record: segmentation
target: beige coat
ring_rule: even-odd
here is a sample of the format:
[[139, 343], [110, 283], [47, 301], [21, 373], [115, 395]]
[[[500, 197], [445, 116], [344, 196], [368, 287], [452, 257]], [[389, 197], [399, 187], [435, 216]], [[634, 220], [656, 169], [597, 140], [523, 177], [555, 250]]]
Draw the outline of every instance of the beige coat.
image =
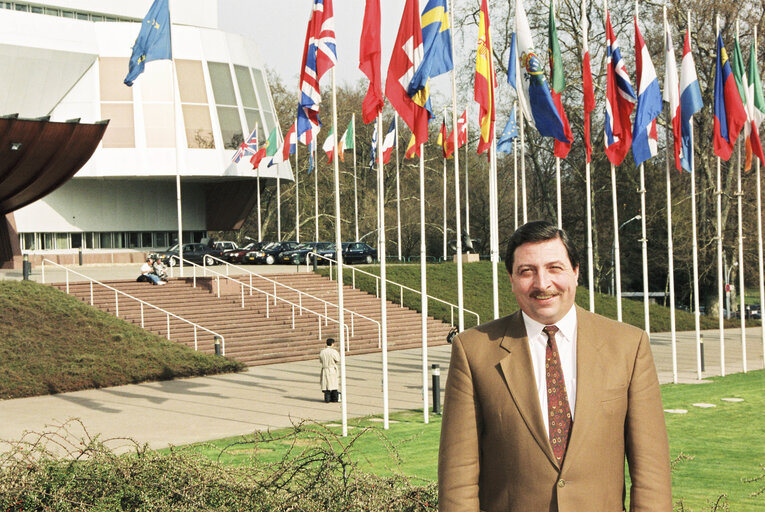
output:
[[330, 391], [339, 389], [338, 378], [339, 376], [338, 365], [340, 357], [338, 351], [331, 347], [328, 346], [320, 351], [319, 358], [322, 366], [321, 370], [320, 381], [321, 389]]
[[631, 511], [668, 512], [672, 511], [668, 443], [659, 387], [647, 335], [637, 328], [610, 320], [577, 307], [577, 385], [575, 414], [567, 451], [561, 467], [554, 457], [542, 416], [524, 323], [520, 312], [461, 333], [454, 339], [446, 390], [439, 456], [439, 511], [444, 512], [618, 512], [623, 510], [624, 462], [626, 453], [632, 482], [630, 504]]

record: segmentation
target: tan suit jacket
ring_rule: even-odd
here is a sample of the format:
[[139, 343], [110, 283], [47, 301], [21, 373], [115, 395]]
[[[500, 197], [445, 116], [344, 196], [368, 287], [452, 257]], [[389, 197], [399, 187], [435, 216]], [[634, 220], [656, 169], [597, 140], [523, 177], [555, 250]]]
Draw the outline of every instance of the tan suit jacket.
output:
[[618, 512], [623, 510], [625, 489], [624, 462], [626, 453], [631, 479], [630, 511], [672, 512], [668, 443], [658, 381], [646, 332], [631, 326], [616, 322], [577, 307], [577, 384], [575, 414], [567, 450], [561, 466], [555, 459], [543, 421], [524, 323], [520, 312], [463, 332], [454, 339], [446, 390], [439, 456], [439, 511], [444, 512], [486, 511], [491, 512]]

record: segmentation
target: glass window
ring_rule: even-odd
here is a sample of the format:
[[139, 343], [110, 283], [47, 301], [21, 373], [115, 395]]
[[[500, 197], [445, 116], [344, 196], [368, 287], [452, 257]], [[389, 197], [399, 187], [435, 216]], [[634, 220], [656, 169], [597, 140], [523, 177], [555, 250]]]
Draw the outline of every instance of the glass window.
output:
[[177, 59], [175, 62], [179, 85], [180, 96], [183, 103], [208, 103], [203, 74], [202, 66], [200, 61]]
[[133, 104], [121, 104], [103, 103], [101, 106], [101, 118], [110, 120], [109, 124], [102, 140], [104, 148], [130, 148], [135, 147]]
[[85, 20], [85, 21], [89, 20], [89, 16], [87, 13], [83, 13], [79, 12], [75, 14], [78, 20]]
[[70, 234], [71, 244], [71, 248], [78, 249], [83, 247], [82, 242], [83, 236], [82, 238], [82, 233], [72, 233]]
[[162, 248], [168, 246], [168, 240], [167, 233], [163, 232], [154, 233], [154, 242], [153, 247]]
[[57, 9], [51, 8], [47, 8], [46, 6], [45, 10], [45, 14], [49, 15], [58, 16], [60, 15], [60, 11]]
[[182, 107], [188, 145], [189, 148], [215, 148], [211, 121], [208, 107], [205, 105], [184, 105]]
[[264, 115], [265, 122], [265, 126], [266, 134], [270, 134], [274, 127], [275, 127], [274, 118], [273, 114], [266, 112]]
[[[162, 102], [173, 103], [173, 97], [172, 93], [173, 89], [172, 66], [169, 60], [160, 60], [152, 63], [150, 72], [146, 72], [140, 75], [141, 91], [142, 100], [145, 102]], [[124, 61], [120, 68], [120, 76], [119, 85], [124, 89], [131, 89], [124, 85], [122, 81], [127, 73], [128, 63], [128, 59], [120, 59]]]
[[175, 136], [173, 112], [173, 104], [144, 104], [144, 119], [146, 135], [146, 141], [147, 147], [153, 148], [168, 147], [175, 147]]
[[127, 243], [127, 247], [130, 248], [137, 248], [140, 246], [139, 241], [140, 237], [140, 233], [135, 232], [131, 232], [126, 234]]
[[123, 248], [125, 247], [124, 240], [124, 233], [120, 232], [117, 232], [113, 233], [113, 248]]
[[250, 74], [249, 69], [243, 66], [235, 65], [234, 67], [240, 94], [243, 106], [257, 109], [258, 105]]
[[38, 14], [42, 14], [43, 12], [43, 8], [39, 6], [30, 6], [30, 12]]
[[243, 141], [243, 135], [239, 116], [238, 109], [234, 107], [218, 107], [217, 110], [225, 149], [236, 149]]
[[28, 10], [28, 6], [24, 4], [17, 4], [19, 3], [15, 4], [15, 10], [19, 11], [23, 11], [27, 12]]
[[231, 75], [229, 65], [226, 63], [208, 62], [208, 66], [212, 88], [216, 104], [221, 105], [236, 105], [235, 94]]
[[250, 132], [251, 133], [256, 124], [260, 128], [262, 125], [260, 117], [260, 112], [255, 109], [249, 109], [245, 108], [244, 110], [247, 126], [248, 132], [248, 136]]
[[260, 105], [261, 109], [267, 112], [272, 112], [268, 92], [268, 86], [265, 80], [265, 76], [261, 70], [253, 68], [253, 72], [258, 95], [261, 104]]
[[102, 232], [104, 233], [100, 233], [100, 247], [105, 249], [109, 249], [113, 248], [112, 237], [112, 233], [108, 232]]
[[99, 236], [95, 233], [89, 232], [85, 234], [85, 247], [92, 249], [99, 248]]
[[37, 249], [36, 244], [36, 240], [35, 233], [24, 233], [22, 236], [22, 249], [28, 251]]
[[141, 242], [140, 246], [142, 247], [146, 247], [148, 248], [153, 247], [152, 237], [152, 233], [150, 232], [146, 232], [141, 234]]
[[[125, 58], [100, 57], [99, 60], [99, 73], [101, 101], [133, 101], [132, 88], [124, 85], [123, 81], [128, 69], [129, 59]], [[148, 76], [152, 73], [144, 73]]]
[[51, 250], [54, 248], [53, 237], [53, 233], [43, 233], [41, 237], [41, 243], [40, 250]]
[[104, 21], [103, 20], [103, 16], [93, 14], [95, 15], [91, 15], [91, 21], [96, 22]]
[[62, 10], [62, 14], [61, 12], [62, 17], [67, 18], [74, 18], [74, 12], [70, 11]]

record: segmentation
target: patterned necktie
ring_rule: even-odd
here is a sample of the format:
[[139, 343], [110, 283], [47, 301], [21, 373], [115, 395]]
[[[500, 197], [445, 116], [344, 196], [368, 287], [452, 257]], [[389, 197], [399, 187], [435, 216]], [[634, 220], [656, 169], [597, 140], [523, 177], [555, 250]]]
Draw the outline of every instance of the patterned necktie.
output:
[[546, 372], [549, 430], [549, 436], [555, 457], [560, 462], [565, 454], [572, 422], [567, 393], [555, 337], [558, 328], [554, 325], [544, 327], [543, 332], [549, 337], [546, 349]]

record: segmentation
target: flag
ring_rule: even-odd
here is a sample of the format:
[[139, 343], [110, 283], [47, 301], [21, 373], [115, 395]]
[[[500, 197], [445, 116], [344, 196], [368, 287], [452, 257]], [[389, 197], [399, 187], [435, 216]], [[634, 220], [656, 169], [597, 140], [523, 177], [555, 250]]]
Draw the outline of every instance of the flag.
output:
[[518, 133], [515, 108], [513, 109], [509, 119], [503, 131], [497, 144], [497, 151], [508, 154], [512, 153], [513, 146], [512, 141], [518, 137]]
[[477, 150], [479, 154], [489, 149], [494, 138], [495, 113], [495, 96], [496, 80], [493, 62], [487, 1], [482, 0], [479, 16], [479, 30], [476, 60], [474, 98], [480, 107], [479, 112], [480, 138]]
[[714, 88], [714, 130], [713, 137], [715, 154], [726, 162], [730, 158], [736, 139], [746, 122], [746, 113], [731, 70], [731, 66], [720, 33], [717, 33], [717, 49], [716, 68]]
[[415, 156], [420, 156], [420, 147], [422, 146], [416, 144], [416, 139], [413, 133], [411, 136], [406, 150], [405, 157], [407, 159], [413, 158]]
[[681, 122], [680, 99], [680, 90], [678, 74], [671, 31], [667, 22], [665, 11], [664, 21], [665, 39], [665, 75], [663, 96], [663, 100], [669, 104], [669, 112], [673, 135], [673, 152], [676, 170], [681, 170]]
[[353, 117], [346, 130], [338, 143], [338, 153], [340, 160], [344, 162], [344, 151], [351, 149], [354, 149], [354, 139], [355, 133], [354, 122]]
[[287, 161], [290, 155], [294, 154], [296, 150], [296, 125], [293, 123], [287, 133], [282, 144], [281, 150], [276, 152], [274, 156], [269, 163], [268, 167]]
[[430, 78], [443, 74], [453, 69], [450, 25], [447, 9], [446, 0], [429, 0], [423, 10], [421, 18], [423, 53], [423, 57], [412, 78], [407, 89], [407, 94], [419, 104], [428, 109], [431, 118], [433, 117], [430, 102], [428, 83]]
[[418, 144], [426, 143], [428, 136], [428, 122], [431, 115], [424, 105], [417, 102], [423, 98], [419, 94], [417, 98], [411, 98], [407, 92], [410, 83], [423, 60], [423, 46], [421, 25], [418, 0], [406, 0], [399, 30], [393, 49], [386, 80], [386, 95], [391, 104], [415, 136]]
[[751, 169], [752, 153], [751, 144], [748, 136], [749, 134], [747, 128], [749, 126], [748, 119], [747, 97], [746, 93], [747, 79], [744, 61], [737, 34], [734, 40], [734, 48], [733, 55], [731, 59], [731, 68], [742, 103], [745, 112], [747, 112], [747, 121], [743, 128], [745, 139], [746, 156], [745, 169], [747, 170]]
[[[759, 135], [759, 129], [760, 125], [765, 118], [765, 100], [756, 58], [756, 52], [753, 42], [750, 46], [749, 63], [747, 77], [747, 124], [746, 128], [748, 145], [755, 156], [759, 158], [761, 163], [765, 163], [765, 159]], [[750, 166], [745, 170], [750, 170]]]
[[528, 122], [538, 130], [541, 135], [554, 137], [561, 142], [570, 142], [567, 138], [560, 116], [553, 100], [546, 80], [541, 62], [536, 53], [528, 22], [522, 2], [518, 0], [516, 4], [516, 15], [515, 19], [517, 40], [516, 52], [518, 56], [519, 76], [519, 82], [516, 89], [519, 103]]
[[318, 135], [321, 125], [318, 114], [321, 101], [320, 86], [320, 81], [324, 74], [335, 65], [337, 61], [332, 0], [313, 0], [312, 14], [307, 27], [302, 63], [299, 89], [300, 95], [297, 117], [297, 135], [299, 140], [307, 145]]
[[377, 132], [377, 123], [375, 123], [375, 127], [373, 133], [371, 141], [370, 162], [369, 161], [370, 171], [375, 167], [377, 160], [376, 154], [377, 154], [378, 133]]
[[680, 87], [680, 106], [682, 147], [681, 152], [681, 166], [688, 171], [692, 171], [693, 152], [693, 148], [691, 144], [691, 127], [690, 123], [691, 117], [703, 107], [703, 103], [695, 66], [690, 46], [690, 32], [686, 29], [683, 54], [681, 64]]
[[257, 124], [254, 129], [247, 139], [242, 142], [239, 146], [232, 159], [233, 163], [238, 163], [242, 157], [253, 155], [257, 152]]
[[309, 163], [307, 171], [307, 175], [310, 175], [314, 167], [314, 149], [316, 141], [315, 140], [311, 140], [309, 144]]
[[362, 105], [362, 118], [365, 125], [371, 122], [383, 111], [384, 99], [381, 80], [381, 25], [380, 0], [366, 0], [366, 5], [360, 41], [359, 69], [369, 78], [369, 87]]
[[442, 148], [442, 152], [443, 158], [449, 158], [450, 154], [447, 154], [448, 141], [447, 137], [445, 119], [444, 119], [437, 139], [436, 144]]
[[[465, 110], [457, 120], [457, 150], [467, 143], [467, 110]], [[447, 158], [451, 156], [455, 151], [454, 144], [454, 133], [452, 129], [447, 138], [446, 151]]]
[[278, 139], [277, 130], [278, 129], [274, 128], [269, 135], [266, 144], [267, 149], [266, 156], [271, 157], [275, 156], [279, 149], [277, 141]]
[[516, 47], [516, 34], [514, 31], [511, 35], [510, 52], [508, 61], [507, 74], [507, 82], [513, 89], [517, 90], [517, 79], [518, 69]]
[[616, 166], [620, 165], [629, 150], [631, 143], [631, 128], [630, 115], [633, 109], [636, 98], [616, 39], [614, 35], [610, 20], [610, 14], [607, 13], [606, 22], [606, 52], [607, 58], [606, 65], [607, 87], [605, 117], [605, 148], [606, 154], [611, 163]]
[[253, 169], [257, 169], [260, 165], [261, 161], [267, 156], [268, 147], [270, 142], [267, 140], [258, 150], [251, 158], [250, 161], [253, 167]]
[[633, 128], [633, 140], [632, 147], [633, 157], [637, 166], [656, 155], [658, 151], [658, 139], [656, 118], [661, 112], [663, 108], [662, 97], [655, 69], [652, 63], [649, 52], [640, 32], [636, 15], [634, 19], [635, 29], [636, 76], [636, 82], [638, 86], [638, 94], [635, 120]]
[[388, 130], [383, 140], [382, 150], [383, 152], [383, 163], [387, 164], [390, 160], [391, 154], [396, 142], [396, 119], [395, 115], [391, 122]]
[[587, 162], [591, 162], [591, 158], [592, 150], [590, 134], [591, 127], [590, 116], [595, 107], [595, 102], [588, 43], [588, 23], [585, 6], [585, 0], [582, 0], [581, 15], [581, 23], [583, 38], [583, 61], [582, 65], [583, 85], [584, 123], [584, 139], [587, 158]]
[[549, 22], [548, 26], [550, 62], [550, 75], [551, 95], [556, 108], [562, 123], [564, 133], [568, 141], [564, 142], [556, 139], [554, 142], [554, 156], [561, 158], [566, 158], [570, 150], [573, 139], [573, 134], [563, 106], [561, 96], [566, 87], [563, 71], [562, 59], [557, 34], [553, 4], [553, 0], [550, 0], [549, 11]]
[[134, 81], [144, 70], [146, 62], [155, 60], [172, 59], [170, 16], [168, 0], [155, 0], [143, 20], [139, 34], [134, 44], [129, 62], [129, 71], [123, 82], [128, 86], [132, 86]]
[[332, 162], [336, 144], [336, 138], [333, 129], [330, 129], [330, 132], [325, 141], [322, 148], [327, 155], [328, 159], [328, 163]]

